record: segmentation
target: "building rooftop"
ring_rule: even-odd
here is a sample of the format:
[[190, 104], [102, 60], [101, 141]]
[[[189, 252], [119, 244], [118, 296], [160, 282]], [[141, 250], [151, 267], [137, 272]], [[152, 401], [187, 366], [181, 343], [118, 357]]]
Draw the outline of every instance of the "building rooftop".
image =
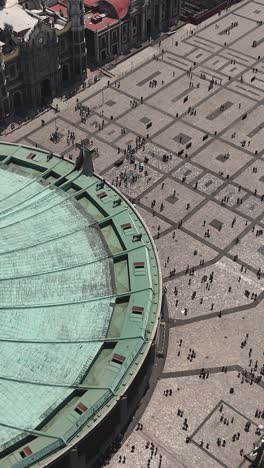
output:
[[[52, 6], [52, 8], [48, 7], [44, 11], [39, 1], [31, 0], [33, 1], [26, 6], [29, 8], [24, 8], [22, 4], [19, 4], [18, 0], [7, 0], [5, 6], [0, 11], [0, 29], [4, 29], [6, 23], [12, 27], [15, 36], [23, 38], [27, 40], [30, 36], [30, 33], [38, 23], [39, 21], [43, 21], [49, 18], [53, 22], [55, 29], [60, 30], [66, 26], [66, 19], [62, 18], [60, 14], [60, 9], [66, 14], [63, 16], [67, 16], [67, 10], [63, 10], [63, 6], [57, 9]], [[53, 11], [58, 13], [55, 18]]]
[[108, 17], [104, 15], [100, 15], [100, 19], [101, 18], [99, 22], [92, 22], [92, 19], [98, 17], [98, 13], [89, 13], [85, 15], [84, 20], [85, 28], [90, 30], [93, 31], [100, 31], [106, 28], [111, 25], [118, 23], [118, 19]]
[[63, 2], [59, 2], [49, 7], [51, 10], [55, 11], [61, 15], [65, 17], [67, 17], [68, 16], [67, 7]]
[[126, 15], [128, 12], [130, 1], [128, 0], [104, 0], [108, 3], [113, 7], [115, 11], [117, 16], [119, 19], [123, 19]]
[[0, 29], [4, 29], [5, 24], [12, 25], [13, 29], [18, 35], [30, 29], [31, 30], [37, 24], [38, 20], [32, 16], [24, 9], [19, 5], [17, 0], [7, 0], [5, 7], [1, 9], [0, 20]]
[[[19, 467], [30, 466], [58, 448], [62, 449], [87, 424], [86, 431], [92, 429], [103, 414], [109, 411], [109, 402], [113, 404], [136, 374], [151, 343], [157, 324], [160, 306], [160, 277], [156, 254], [150, 236], [132, 206], [114, 189], [96, 176], [86, 176], [69, 162], [43, 151], [19, 145], [0, 143], [0, 228], [1, 232], [0, 313], [1, 326], [0, 339], [1, 374], [0, 379], [0, 467]], [[23, 447], [23, 438], [34, 434], [34, 438]], [[139, 239], [132, 238], [139, 233]]]

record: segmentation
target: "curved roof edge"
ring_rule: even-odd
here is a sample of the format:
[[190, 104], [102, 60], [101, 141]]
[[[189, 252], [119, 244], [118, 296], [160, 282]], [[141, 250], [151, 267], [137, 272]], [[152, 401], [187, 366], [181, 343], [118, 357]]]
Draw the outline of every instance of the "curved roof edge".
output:
[[130, 3], [130, 1], [128, 0], [104, 0], [108, 3], [115, 9], [116, 14], [119, 19], [122, 19], [127, 15]]

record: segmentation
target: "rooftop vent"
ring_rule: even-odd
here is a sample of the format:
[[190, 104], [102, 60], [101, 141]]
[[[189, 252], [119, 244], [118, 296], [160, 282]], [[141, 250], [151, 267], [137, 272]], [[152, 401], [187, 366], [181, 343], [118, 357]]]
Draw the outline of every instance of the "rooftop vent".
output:
[[115, 353], [112, 357], [112, 361], [118, 364], [123, 364], [123, 362], [124, 362], [126, 358], [123, 356], [119, 354], [117, 354]]
[[34, 153], [29, 153], [26, 158], [29, 159], [35, 159], [33, 158], [37, 155]]
[[29, 446], [26, 446], [20, 453], [21, 457], [24, 458], [29, 456], [32, 455], [32, 451]]
[[74, 410], [76, 412], [80, 415], [86, 411], [87, 411], [87, 407], [82, 403], [80, 402]]
[[94, 24], [96, 24], [102, 21], [102, 17], [100, 15], [96, 15], [91, 18], [91, 22]]
[[121, 225], [122, 230], [126, 230], [131, 228], [131, 224], [130, 223], [126, 223]]
[[105, 192], [100, 192], [97, 196], [101, 199], [105, 198], [107, 195], [107, 193]]
[[133, 314], [142, 315], [144, 311], [144, 307], [138, 306], [133, 306], [132, 311]]

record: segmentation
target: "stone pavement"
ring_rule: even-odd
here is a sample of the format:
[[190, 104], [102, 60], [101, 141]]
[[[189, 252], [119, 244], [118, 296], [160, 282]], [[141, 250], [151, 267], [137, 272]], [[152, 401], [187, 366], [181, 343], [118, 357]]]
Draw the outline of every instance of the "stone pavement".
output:
[[[116, 67], [109, 85], [107, 77], [80, 93], [77, 99], [91, 111], [85, 122], [81, 122], [80, 112], [75, 110], [76, 96], [60, 106], [62, 111], [55, 115], [52, 110], [45, 114], [45, 126], [41, 127], [39, 118], [8, 135], [3, 139], [41, 146], [74, 159], [77, 153], [72, 141], [67, 141], [68, 130], [75, 133], [75, 140], [90, 139], [100, 154], [94, 161], [95, 169], [133, 201], [149, 227], [158, 248], [164, 285], [164, 294], [168, 309], [164, 319], [169, 329], [168, 349], [165, 364], [151, 398], [140, 419], [143, 429], [139, 431], [136, 419], [120, 450], [110, 460], [110, 466], [116, 467], [123, 463], [129, 467], [182, 468], [212, 468], [220, 466], [232, 468], [250, 465], [243, 454], [249, 454], [260, 438], [257, 428], [264, 418], [263, 383], [261, 379], [264, 374], [263, 324], [264, 214], [264, 60], [264, 0], [241, 2], [197, 27], [186, 25], [161, 43], [160, 47], [154, 44]], [[49, 138], [58, 126], [59, 142], [53, 143]], [[246, 422], [251, 422], [249, 432], [245, 431]]]

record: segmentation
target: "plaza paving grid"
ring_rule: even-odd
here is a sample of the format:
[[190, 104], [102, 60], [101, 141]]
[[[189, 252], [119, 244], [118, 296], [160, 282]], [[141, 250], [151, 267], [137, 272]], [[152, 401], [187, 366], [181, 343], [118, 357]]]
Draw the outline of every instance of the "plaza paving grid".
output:
[[[264, 408], [262, 375], [264, 362], [263, 353], [264, 308], [263, 295], [264, 241], [264, 40], [264, 1], [242, 1], [197, 27], [188, 25], [163, 41], [160, 47], [150, 46], [135, 63], [127, 61], [112, 72], [116, 74], [109, 87], [104, 79], [95, 91], [87, 90], [78, 96], [83, 105], [90, 106], [90, 116], [82, 123], [73, 99], [59, 115], [57, 122], [61, 134], [60, 149], [66, 157], [75, 154], [74, 146], [67, 144], [67, 130], [75, 131], [80, 138], [90, 138], [100, 154], [94, 161], [95, 169], [133, 200], [150, 228], [159, 252], [168, 311], [169, 339], [165, 366], [148, 406], [141, 413], [142, 431], [132, 430], [119, 451], [112, 458], [109, 466], [116, 467], [126, 456], [126, 467], [146, 467], [149, 458], [151, 467], [174, 468], [212, 468], [222, 466], [232, 468], [250, 465], [243, 455], [250, 453], [259, 440], [256, 428], [261, 421], [256, 415], [256, 408]], [[44, 130], [35, 122], [4, 137], [10, 141], [23, 140], [32, 145], [37, 144], [55, 152], [57, 146], [46, 138], [54, 127], [54, 115], [49, 113]], [[139, 137], [145, 137], [145, 145], [139, 145], [133, 159], [122, 152], [130, 145], [135, 148]], [[156, 448], [152, 457], [146, 442], [152, 442]], [[246, 421], [252, 422], [249, 432], [244, 431]], [[220, 420], [222, 403], [226, 424]], [[240, 433], [239, 440], [232, 441], [233, 433]], [[198, 377], [204, 367], [206, 378]], [[188, 424], [186, 431], [182, 422], [186, 417]], [[243, 378], [244, 369], [252, 375]], [[183, 410], [183, 417], [178, 416], [178, 409]], [[216, 442], [221, 437], [221, 448]], [[188, 435], [191, 443], [185, 443]], [[169, 388], [171, 395], [165, 396]]]

